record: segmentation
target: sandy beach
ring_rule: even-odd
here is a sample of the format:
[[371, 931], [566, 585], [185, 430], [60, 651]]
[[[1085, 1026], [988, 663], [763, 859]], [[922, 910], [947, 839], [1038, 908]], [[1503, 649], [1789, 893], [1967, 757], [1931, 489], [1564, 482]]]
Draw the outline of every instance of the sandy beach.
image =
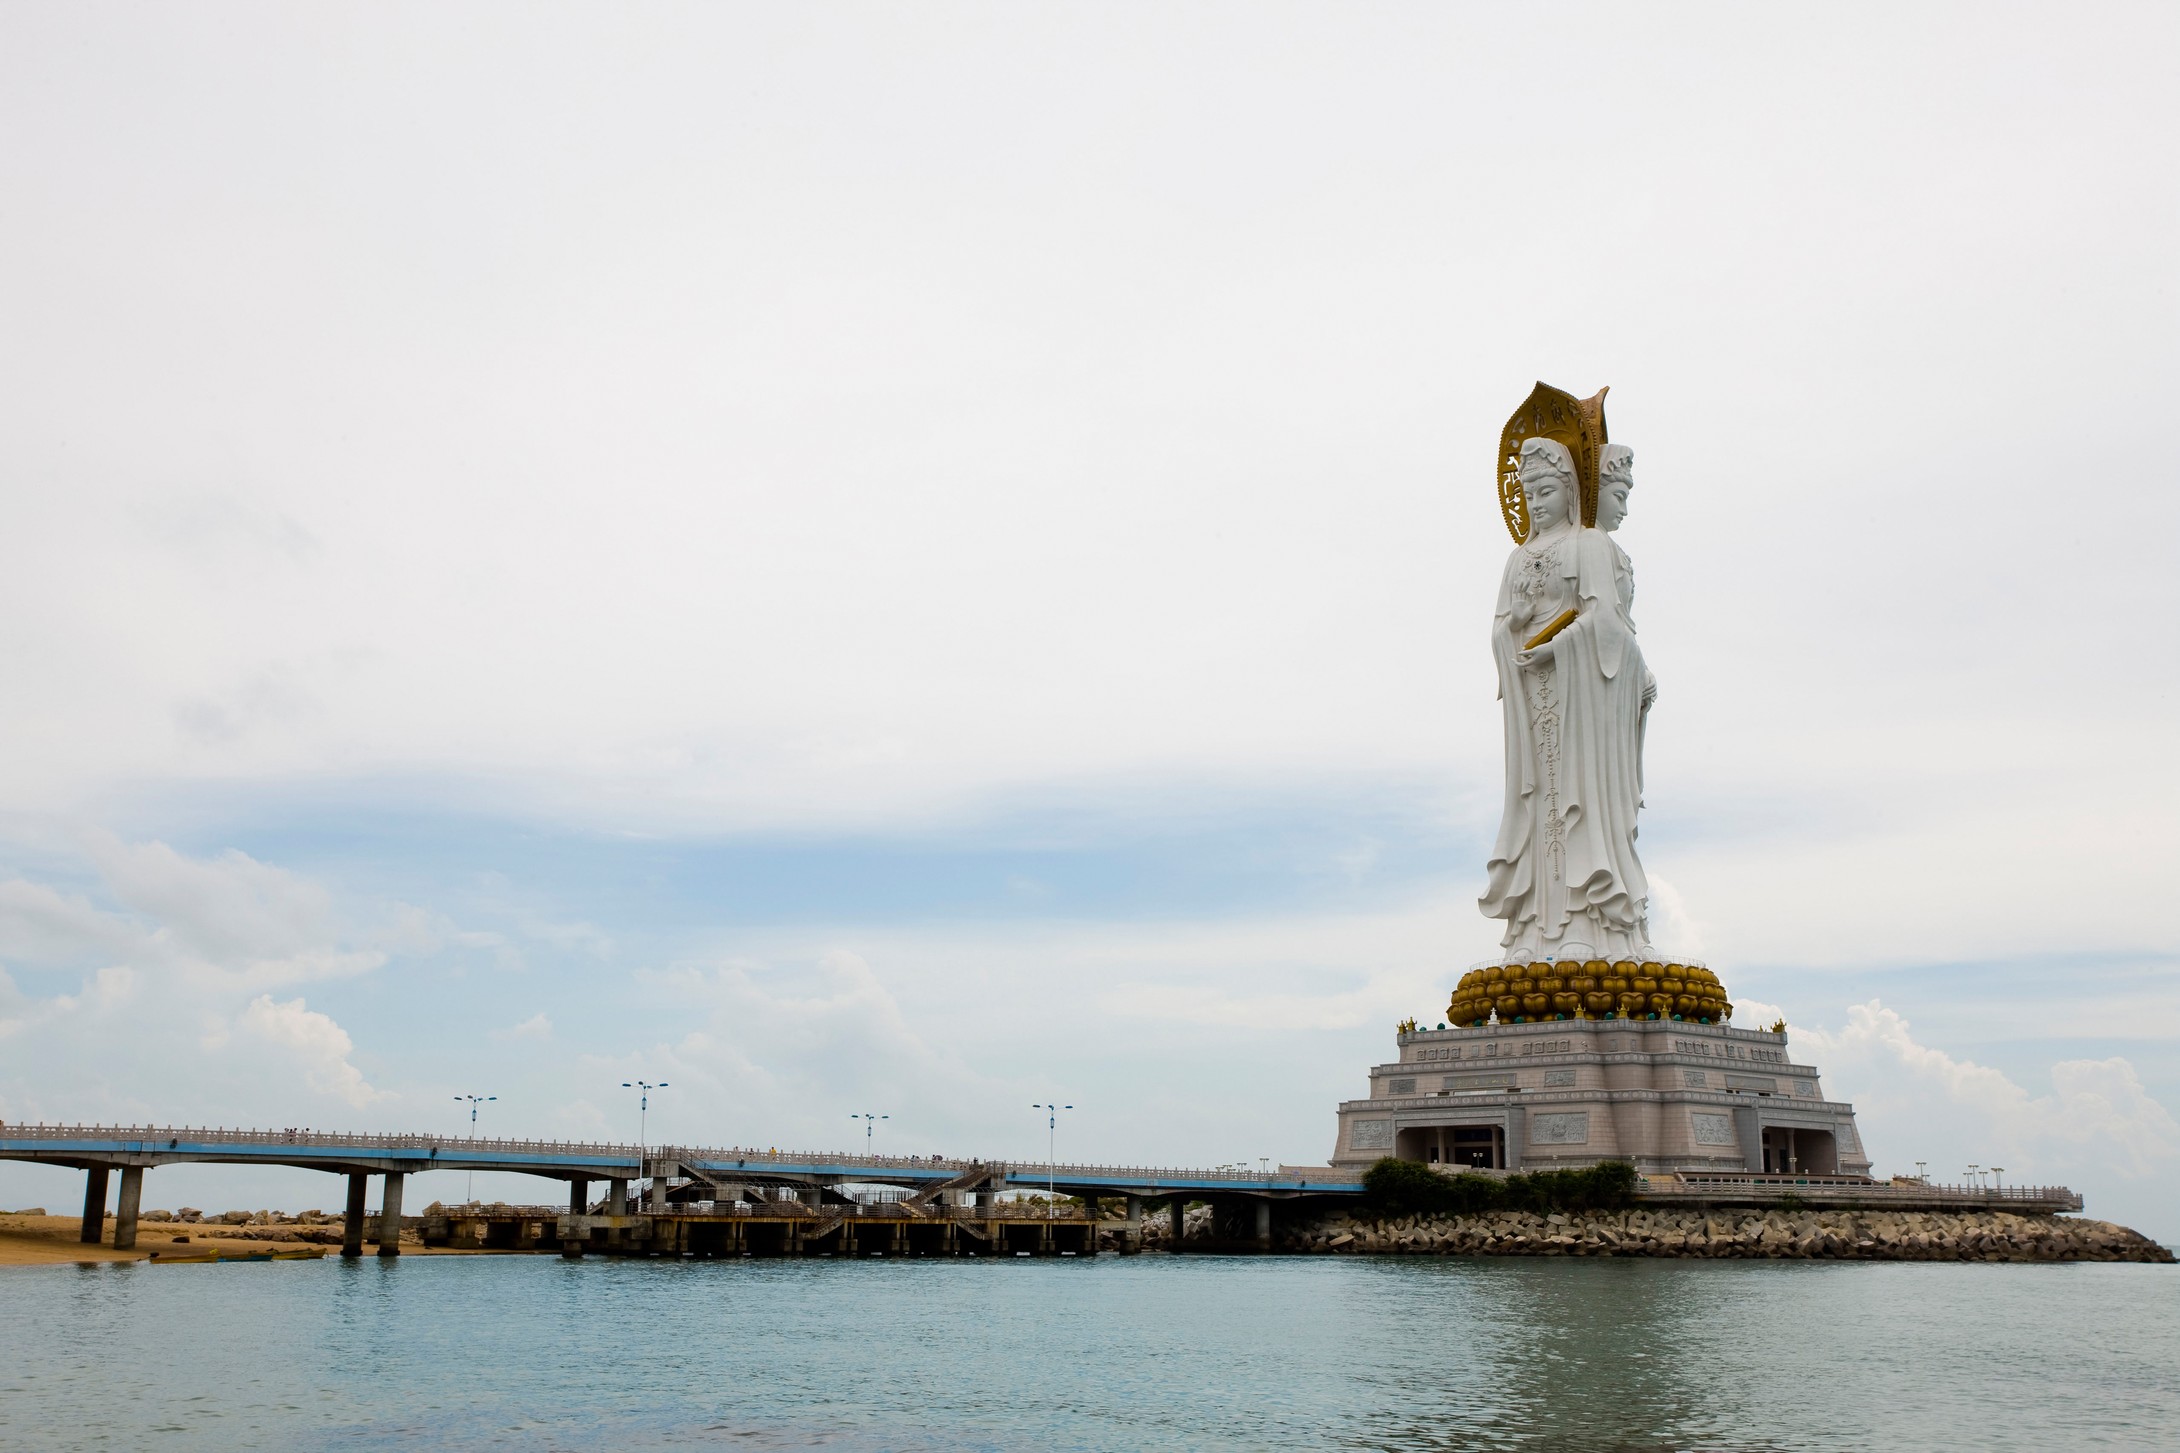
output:
[[[93, 1246], [77, 1240], [81, 1224], [79, 1216], [37, 1216], [0, 1212], [0, 1267], [9, 1266], [149, 1260], [154, 1252], [200, 1252], [208, 1249], [233, 1255], [314, 1244], [289, 1238], [273, 1239], [243, 1233], [273, 1229], [198, 1223], [188, 1224], [144, 1221], [139, 1223], [138, 1244], [133, 1250], [117, 1251], [111, 1244], [113, 1218], [109, 1215], [104, 1226], [105, 1243]], [[423, 1247], [411, 1231], [404, 1231], [401, 1244], [402, 1255], [469, 1255], [497, 1253]], [[376, 1255], [376, 1243], [366, 1240], [365, 1255]], [[338, 1255], [338, 1245], [323, 1248], [331, 1255]]]

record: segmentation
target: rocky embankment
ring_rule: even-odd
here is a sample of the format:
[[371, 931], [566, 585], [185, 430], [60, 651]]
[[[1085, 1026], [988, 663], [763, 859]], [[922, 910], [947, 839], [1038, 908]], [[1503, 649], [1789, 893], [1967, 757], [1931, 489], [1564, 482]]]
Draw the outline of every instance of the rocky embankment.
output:
[[1949, 1212], [1635, 1208], [1620, 1211], [1555, 1214], [1510, 1211], [1379, 1219], [1342, 1210], [1274, 1231], [1276, 1249], [1306, 1253], [1451, 1254], [2029, 1262], [2118, 1261], [2172, 1263], [2170, 1250], [2121, 1225], [2069, 1216], [2026, 1216], [2003, 1212]]
[[[213, 1236], [220, 1239], [339, 1246], [342, 1241], [342, 1216], [317, 1210], [289, 1213], [267, 1210], [253, 1212], [237, 1211], [208, 1214], [186, 1207], [177, 1212], [148, 1211], [143, 1214], [139, 1236], [176, 1233], [174, 1240], [187, 1243], [192, 1232], [199, 1237]], [[404, 1241], [413, 1239], [407, 1232], [416, 1218], [404, 1217]], [[375, 1239], [376, 1224], [370, 1230]]]

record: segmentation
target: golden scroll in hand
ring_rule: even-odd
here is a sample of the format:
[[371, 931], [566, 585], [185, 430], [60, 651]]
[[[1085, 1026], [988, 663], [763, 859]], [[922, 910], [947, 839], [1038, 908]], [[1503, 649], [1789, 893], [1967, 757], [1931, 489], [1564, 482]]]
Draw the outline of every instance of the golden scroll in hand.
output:
[[1558, 634], [1578, 618], [1578, 610], [1571, 608], [1565, 611], [1524, 644], [1523, 651], [1533, 650], [1551, 641]]

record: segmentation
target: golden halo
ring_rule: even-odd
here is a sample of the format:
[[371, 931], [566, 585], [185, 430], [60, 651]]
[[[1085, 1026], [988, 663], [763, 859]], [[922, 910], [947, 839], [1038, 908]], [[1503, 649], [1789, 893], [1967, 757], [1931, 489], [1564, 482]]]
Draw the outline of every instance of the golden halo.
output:
[[1523, 439], [1542, 436], [1554, 439], [1567, 448], [1574, 461], [1581, 504], [1581, 522], [1586, 528], [1595, 526], [1599, 491], [1599, 461], [1608, 437], [1603, 404], [1609, 386], [1584, 400], [1539, 381], [1528, 398], [1509, 418], [1502, 432], [1498, 456], [1497, 485], [1502, 516], [1516, 544], [1525, 542], [1530, 532], [1530, 521], [1519, 478], [1520, 452]]

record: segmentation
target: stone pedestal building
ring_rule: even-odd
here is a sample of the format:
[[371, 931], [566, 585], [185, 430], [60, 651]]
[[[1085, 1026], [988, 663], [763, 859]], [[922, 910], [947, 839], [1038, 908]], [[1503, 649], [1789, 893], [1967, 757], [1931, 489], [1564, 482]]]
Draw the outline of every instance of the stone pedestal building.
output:
[[1816, 1067], [1792, 1062], [1785, 1034], [1669, 1020], [1571, 1019], [1400, 1033], [1396, 1058], [1371, 1069], [1368, 1098], [1341, 1103], [1333, 1164], [1359, 1168], [1386, 1156], [1427, 1163], [1526, 1171], [1586, 1166], [1612, 1158], [1630, 1160], [1643, 1173], [1691, 1172], [1867, 1176], [1870, 1164], [1856, 1130], [1852, 1105], [1825, 1099]]

